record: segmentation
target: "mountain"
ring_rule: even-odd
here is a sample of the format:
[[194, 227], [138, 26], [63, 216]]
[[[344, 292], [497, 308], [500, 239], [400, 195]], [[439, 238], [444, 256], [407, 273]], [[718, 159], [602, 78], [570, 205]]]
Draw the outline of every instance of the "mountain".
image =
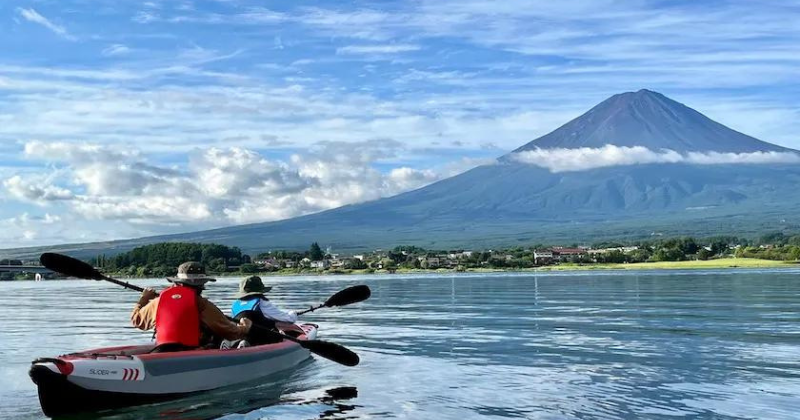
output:
[[[555, 172], [513, 159], [515, 153], [537, 150], [588, 148], [597, 149], [608, 145], [645, 147], [653, 151], [667, 149], [680, 153], [733, 153], [780, 152], [787, 154], [795, 151], [765, 142], [727, 128], [692, 109], [655, 92], [642, 90], [612, 96], [576, 119], [502, 157], [495, 164], [481, 166], [454, 177], [400, 195], [282, 221], [244, 225], [198, 232], [101, 243], [53, 247], [47, 249], [85, 256], [123, 251], [142, 244], [165, 241], [190, 241], [213, 242], [238, 246], [247, 252], [284, 248], [306, 248], [313, 241], [343, 252], [410, 244], [431, 248], [486, 248], [520, 244], [589, 242], [598, 239], [624, 239], [681, 234], [705, 235], [726, 234], [746, 235], [778, 230], [800, 230], [800, 217], [796, 210], [800, 205], [800, 165], [787, 163], [757, 164], [702, 164], [682, 162], [617, 165], [570, 172]], [[28, 248], [5, 254], [12, 256], [35, 255], [46, 248]]]
[[653, 150], [668, 149], [678, 152], [723, 152], [744, 153], [762, 151], [776, 151], [781, 152], [791, 150], [740, 133], [710, 119], [697, 111], [656, 92], [643, 89], [636, 92], [627, 92], [612, 96], [580, 116], [552, 132], [516, 149], [513, 153], [540, 148], [544, 149], [557, 148], [601, 147], [607, 144], [619, 146], [642, 146]]

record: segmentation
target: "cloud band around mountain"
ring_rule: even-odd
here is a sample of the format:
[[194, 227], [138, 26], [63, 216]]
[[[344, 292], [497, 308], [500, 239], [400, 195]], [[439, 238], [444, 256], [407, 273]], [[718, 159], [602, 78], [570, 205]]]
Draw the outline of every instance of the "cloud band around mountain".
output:
[[605, 167], [644, 164], [671, 163], [681, 163], [701, 165], [726, 164], [765, 164], [800, 163], [800, 154], [792, 152], [777, 152], [773, 151], [742, 153], [714, 152], [690, 152], [683, 154], [667, 149], [655, 151], [642, 146], [629, 147], [625, 146], [606, 145], [599, 148], [568, 148], [535, 149], [515, 153], [511, 155], [511, 159], [518, 162], [543, 167], [555, 173], [581, 171]]

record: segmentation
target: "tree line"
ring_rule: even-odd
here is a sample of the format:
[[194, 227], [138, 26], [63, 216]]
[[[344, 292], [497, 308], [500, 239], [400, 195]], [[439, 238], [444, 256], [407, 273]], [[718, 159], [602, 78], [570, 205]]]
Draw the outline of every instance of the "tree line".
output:
[[[572, 256], [562, 261], [576, 263], [631, 263], [669, 261], [702, 260], [735, 256], [740, 257], [788, 261], [800, 261], [800, 234], [770, 233], [754, 239], [731, 236], [718, 236], [699, 239], [688, 237], [662, 238], [632, 242], [603, 242], [592, 244], [591, 249], [608, 249], [607, 252]], [[209, 272], [220, 273], [235, 271], [243, 273], [254, 273], [265, 269], [253, 263], [250, 256], [242, 253], [239, 248], [216, 244], [170, 242], [142, 246], [121, 254], [109, 257], [101, 254], [90, 262], [105, 271], [134, 276], [163, 276], [174, 275], [177, 265], [187, 261], [198, 261], [204, 264]], [[391, 268], [429, 268], [427, 259], [449, 254], [462, 254], [457, 259], [458, 268], [490, 267], [495, 268], [525, 268], [537, 265], [532, 252], [537, 249], [547, 249], [553, 247], [545, 244], [537, 244], [526, 247], [517, 247], [494, 250], [478, 250], [464, 254], [465, 249], [447, 250], [429, 250], [417, 246], [403, 245], [384, 252], [373, 252], [362, 260], [349, 259], [348, 269]], [[315, 241], [307, 251], [281, 250], [259, 253], [255, 259], [289, 260], [297, 262], [307, 258], [313, 262], [330, 258]], [[615, 249], [633, 245], [637, 248], [626, 252]]]
[[141, 246], [127, 252], [110, 257], [100, 255], [89, 262], [107, 272], [113, 272], [133, 276], [166, 276], [175, 274], [177, 266], [186, 261], [197, 261], [203, 263], [209, 272], [227, 272], [229, 267], [238, 267], [244, 264], [250, 263], [250, 257], [242, 253], [238, 247], [229, 247], [225, 245], [177, 242], [167, 242]]

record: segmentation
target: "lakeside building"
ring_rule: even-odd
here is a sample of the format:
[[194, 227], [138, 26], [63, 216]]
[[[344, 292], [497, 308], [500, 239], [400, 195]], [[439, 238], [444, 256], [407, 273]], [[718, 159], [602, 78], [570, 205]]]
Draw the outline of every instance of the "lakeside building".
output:
[[588, 255], [588, 250], [585, 248], [575, 248], [559, 247], [555, 247], [551, 249], [553, 255], [553, 259], [559, 261], [566, 261], [572, 259], [580, 258]]
[[534, 264], [539, 265], [547, 265], [552, 263], [554, 256], [552, 250], [534, 250], [533, 254], [534, 260]]
[[331, 267], [331, 263], [330, 260], [324, 259], [323, 260], [315, 261], [310, 261], [310, 267], [316, 269], [327, 269]]

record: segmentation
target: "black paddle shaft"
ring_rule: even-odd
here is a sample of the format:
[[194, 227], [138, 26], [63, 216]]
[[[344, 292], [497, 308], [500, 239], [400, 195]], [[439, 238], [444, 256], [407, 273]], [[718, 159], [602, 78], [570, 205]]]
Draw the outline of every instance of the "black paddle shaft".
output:
[[144, 288], [116, 279], [107, 276], [101, 273], [89, 264], [79, 260], [62, 254], [52, 253], [43, 253], [40, 258], [40, 263], [45, 267], [51, 270], [68, 276], [86, 279], [98, 280], [102, 280], [110, 282], [132, 290], [143, 292]]

